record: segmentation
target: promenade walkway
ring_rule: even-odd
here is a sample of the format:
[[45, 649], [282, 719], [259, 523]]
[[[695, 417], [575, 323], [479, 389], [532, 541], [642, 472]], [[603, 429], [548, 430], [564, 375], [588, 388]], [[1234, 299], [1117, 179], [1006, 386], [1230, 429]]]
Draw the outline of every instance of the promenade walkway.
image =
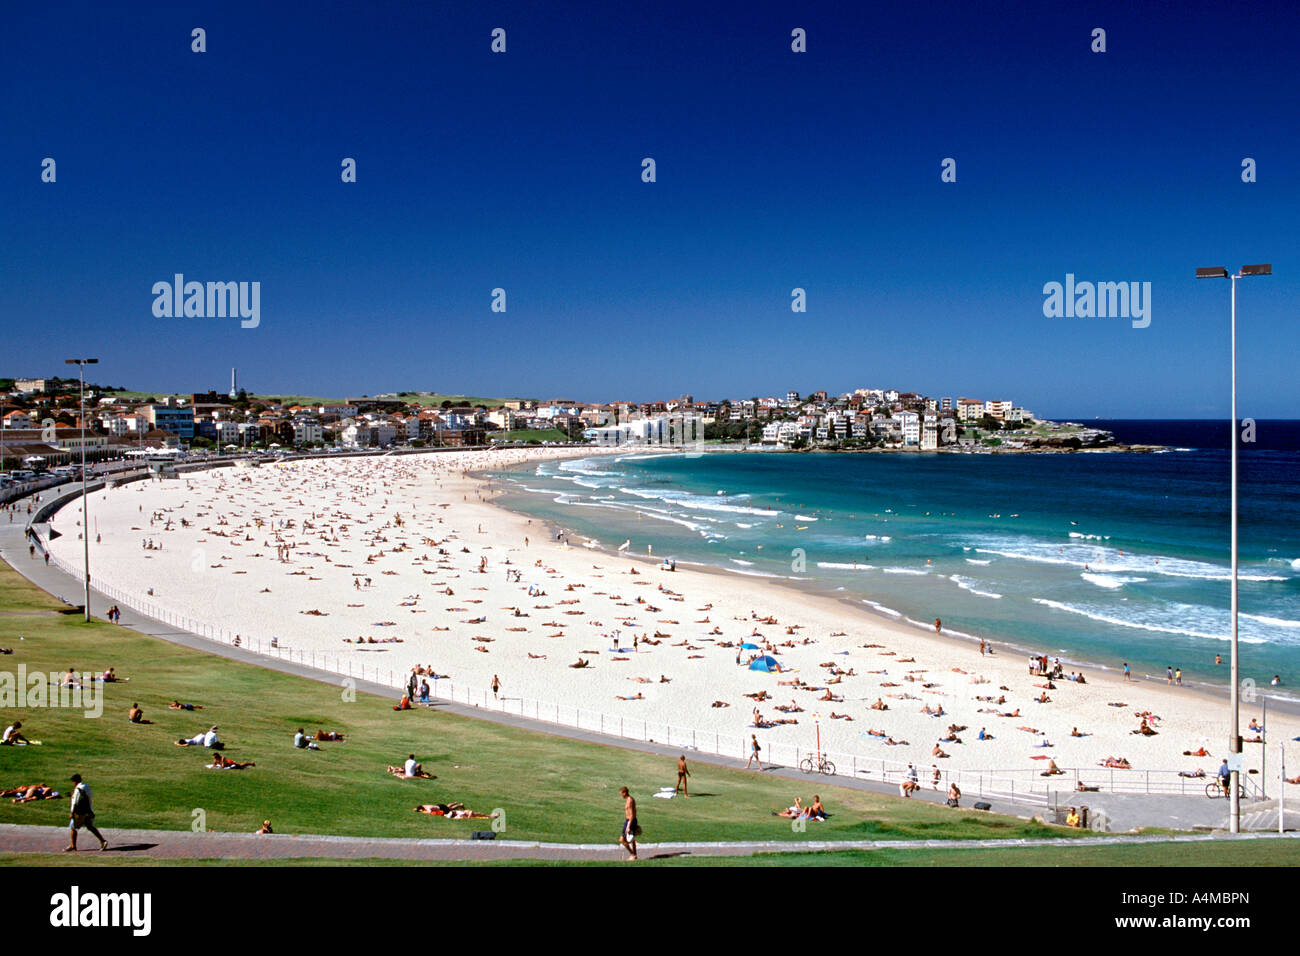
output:
[[[626, 856], [617, 845], [563, 844], [507, 840], [455, 840], [375, 838], [273, 834], [269, 835], [157, 830], [120, 830], [101, 824], [110, 845], [106, 854], [166, 860], [187, 859], [278, 860], [293, 859], [366, 859], [430, 861], [493, 860], [620, 861]], [[1298, 839], [1298, 835], [1256, 834], [1234, 838], [1221, 835], [1085, 837], [1037, 840], [819, 841], [809, 831], [809, 839], [783, 842], [645, 843], [638, 846], [641, 859], [687, 856], [742, 857], [760, 853], [790, 853], [841, 850], [1021, 849], [1031, 847], [1069, 848], [1142, 844], [1220, 842], [1226, 840]], [[0, 852], [21, 853], [63, 852], [68, 832], [63, 827], [9, 825], [0, 825]], [[85, 836], [77, 855], [101, 855], [93, 840]]]

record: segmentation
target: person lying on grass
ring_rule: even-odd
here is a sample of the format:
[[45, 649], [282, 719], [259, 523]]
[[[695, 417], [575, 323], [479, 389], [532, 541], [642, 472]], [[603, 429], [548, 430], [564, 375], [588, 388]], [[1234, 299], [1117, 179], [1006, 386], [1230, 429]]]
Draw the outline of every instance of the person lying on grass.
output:
[[203, 709], [203, 705], [196, 705], [182, 702], [178, 700], [174, 700], [168, 705], [169, 709], [191, 711], [201, 709]]
[[214, 725], [206, 732], [198, 734], [191, 738], [185, 739], [180, 739], [174, 742], [176, 746], [201, 746], [211, 749], [222, 749], [223, 745], [219, 740], [217, 732], [218, 727]]
[[460, 803], [450, 804], [426, 804], [415, 807], [415, 812], [444, 817], [455, 820], [474, 819], [494, 819], [499, 815], [495, 813], [485, 813], [469, 810]]
[[237, 762], [224, 757], [219, 753], [214, 754], [212, 764], [206, 765], [205, 769], [232, 770], [242, 770], [256, 765], [252, 762]]
[[805, 815], [806, 811], [802, 804], [802, 797], [796, 797], [792, 806], [786, 808], [781, 811], [773, 811], [773, 815], [786, 818], [799, 818]]
[[27, 785], [0, 790], [0, 798], [7, 797], [11, 798], [13, 803], [21, 803], [47, 799], [53, 799], [59, 797], [60, 793], [43, 784]]

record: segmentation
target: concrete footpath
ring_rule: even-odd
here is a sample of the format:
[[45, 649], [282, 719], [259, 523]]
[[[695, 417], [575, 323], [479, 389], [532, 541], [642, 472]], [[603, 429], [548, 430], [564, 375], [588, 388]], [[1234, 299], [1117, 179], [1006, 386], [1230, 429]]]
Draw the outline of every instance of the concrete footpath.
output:
[[[1226, 827], [1227, 803], [1198, 796], [1116, 793], [1078, 793], [1077, 802], [1105, 812], [1110, 832], [1122, 832], [1144, 827], [1182, 829]], [[305, 664], [266, 656], [191, 633], [122, 606], [120, 624], [146, 635], [208, 653], [338, 686], [343, 677]], [[70, 605], [80, 607], [84, 599], [82, 581], [45, 562], [38, 546], [34, 557], [30, 555], [23, 514], [11, 523], [0, 517], [0, 557], [34, 585]], [[445, 712], [600, 745], [655, 754], [674, 761], [683, 749], [660, 744], [612, 736], [438, 699], [432, 706]], [[897, 786], [838, 775], [815, 778], [827, 784], [897, 797]], [[1051, 811], [1043, 807], [987, 797], [994, 812], [1028, 818], [1041, 813], [1051, 819]], [[744, 761], [687, 749], [692, 762], [743, 770]], [[792, 795], [808, 785], [809, 776], [792, 767], [766, 766], [762, 772], [799, 782]], [[390, 687], [353, 678], [357, 690], [393, 698], [397, 692]], [[114, 601], [92, 588], [91, 613], [100, 620]], [[912, 798], [942, 804], [946, 793], [925, 788]], [[43, 540], [48, 528], [43, 524], [33, 527]], [[21, 623], [11, 628], [6, 621], [6, 629], [21, 634]], [[967, 796], [966, 803], [982, 798]], [[1063, 802], [1077, 795], [1063, 796]]]
[[[307, 859], [366, 859], [436, 861], [547, 860], [560, 861], [620, 861], [626, 856], [617, 845], [563, 844], [507, 840], [469, 840], [405, 839], [272, 834], [268, 835], [158, 830], [118, 830], [103, 828], [110, 848], [102, 855], [92, 837], [84, 833], [80, 837], [78, 855], [142, 857], [161, 860], [192, 859], [269, 860]], [[1034, 840], [816, 841], [812, 824], [806, 839], [777, 842], [679, 843], [642, 843], [638, 848], [642, 860], [687, 856], [741, 857], [759, 853], [793, 853], [839, 850], [945, 850], [1044, 847], [1066, 848], [1167, 843], [1194, 843], [1239, 840], [1297, 839], [1297, 835], [1255, 834], [1239, 837], [1200, 835], [1172, 837], [1140, 836], [1089, 837]], [[65, 827], [0, 825], [0, 853], [44, 853], [64, 851], [68, 837]], [[467, 828], [490, 821], [466, 821]]]

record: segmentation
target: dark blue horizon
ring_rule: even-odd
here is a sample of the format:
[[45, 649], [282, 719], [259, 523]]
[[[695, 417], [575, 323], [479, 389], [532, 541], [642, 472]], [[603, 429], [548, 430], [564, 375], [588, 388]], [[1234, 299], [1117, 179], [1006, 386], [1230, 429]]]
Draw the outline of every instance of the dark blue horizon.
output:
[[[9, 239], [0, 294], [7, 376], [64, 375], [64, 357], [96, 354], [100, 381], [162, 391], [225, 389], [233, 365], [251, 392], [337, 396], [403, 390], [594, 401], [740, 397], [881, 386], [951, 397], [1008, 398], [1049, 419], [1065, 408], [1105, 417], [1228, 417], [1228, 283], [1195, 281], [1195, 267], [1272, 261], [1276, 276], [1242, 281], [1239, 292], [1240, 415], [1279, 418], [1291, 411], [1300, 331], [1295, 320], [1300, 89], [1291, 76], [1300, 12], [1293, 4], [1074, 5], [937, 3], [876, 8], [843, 3], [628, 7], [486, 3], [466, 8], [410, 3], [233, 4], [65, 3], [12, 7], [0, 15], [0, 233]], [[223, 318], [155, 318], [151, 287], [181, 272], [192, 280], [261, 282], [260, 326]], [[1151, 282], [1151, 326], [1135, 329], [1127, 318], [1045, 318], [1043, 287], [1070, 274], [1082, 281]], [[191, 53], [191, 28], [207, 29], [207, 53]], [[357, 159], [357, 183], [340, 182], [342, 158]], [[507, 53], [489, 51], [494, 27], [507, 29]], [[940, 182], [940, 162], [957, 159], [957, 183]], [[794, 287], [807, 290], [808, 312], [790, 312]], [[790, 51], [793, 28], [807, 30], [807, 53]], [[645, 156], [656, 158], [658, 182], [640, 181]], [[43, 158], [57, 160], [57, 183], [41, 182]], [[491, 291], [506, 289], [508, 312], [491, 312]], [[1243, 158], [1258, 163], [1258, 182], [1241, 182]], [[1106, 29], [1107, 52], [1090, 52], [1095, 27]]]

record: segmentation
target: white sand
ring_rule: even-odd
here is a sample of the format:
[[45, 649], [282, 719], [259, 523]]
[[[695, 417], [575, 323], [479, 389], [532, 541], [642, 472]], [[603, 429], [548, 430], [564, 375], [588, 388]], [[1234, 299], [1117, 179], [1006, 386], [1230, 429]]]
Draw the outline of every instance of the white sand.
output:
[[[1060, 679], [1047, 704], [1036, 702], [1043, 678], [1029, 676], [1025, 656], [1005, 650], [983, 658], [975, 645], [944, 639], [838, 602], [752, 577], [687, 569], [665, 572], [649, 561], [559, 544], [543, 525], [491, 505], [486, 483], [463, 472], [576, 453], [571, 450], [518, 450], [321, 460], [204, 472], [169, 481], [136, 482], [92, 496], [91, 517], [103, 543], [93, 543], [95, 578], [187, 617], [286, 646], [404, 672], [426, 664], [460, 684], [486, 689], [498, 674], [503, 693], [747, 738], [756, 704], [743, 694], [767, 690], [771, 698], [757, 705], [764, 717], [799, 721], [758, 732], [761, 742], [814, 746], [813, 714], [820, 714], [823, 748], [861, 756], [967, 770], [1042, 770], [1049, 755], [1061, 768], [1094, 767], [1107, 755], [1125, 756], [1136, 769], [1215, 771], [1226, 750], [1227, 704], [1198, 691], [1089, 672], [1085, 686]], [[755, 631], [774, 644], [787, 674], [762, 674], [736, 665], [737, 647]], [[81, 567], [77, 506], [59, 512], [52, 551], [73, 567]], [[611, 653], [615, 628], [629, 646], [634, 635], [670, 635], [632, 655]], [[1274, 741], [1300, 735], [1300, 719], [1273, 714], [1269, 736]], [[966, 726], [959, 743], [941, 743], [948, 759], [932, 758], [931, 749], [952, 723]], [[821, 702], [831, 663], [856, 675], [829, 686], [841, 701]], [[1159, 714], [1156, 737], [1134, 736], [1142, 710]], [[863, 734], [880, 729], [907, 746], [889, 746]], [[358, 636], [402, 639], [402, 643], [351, 645]], [[1261, 746], [1246, 744], [1246, 766], [1259, 766]], [[773, 707], [794, 700], [804, 711], [784, 714]], [[938, 719], [919, 712], [927, 703], [948, 712]], [[779, 685], [797, 677], [817, 691]], [[890, 706], [886, 713], [868, 709], [878, 697]], [[1276, 748], [1269, 743], [1269, 774], [1275, 774]], [[1181, 756], [1203, 745], [1212, 757]], [[588, 669], [569, 668], [579, 656], [592, 662]], [[544, 588], [545, 597], [528, 597], [529, 584]], [[520, 571], [520, 582], [507, 581], [507, 570]], [[975, 699], [1003, 695], [1003, 705]], [[977, 741], [982, 726], [995, 738]], [[1045, 735], [1053, 748], [1035, 748]], [[151, 538], [162, 550], [141, 548]]]

